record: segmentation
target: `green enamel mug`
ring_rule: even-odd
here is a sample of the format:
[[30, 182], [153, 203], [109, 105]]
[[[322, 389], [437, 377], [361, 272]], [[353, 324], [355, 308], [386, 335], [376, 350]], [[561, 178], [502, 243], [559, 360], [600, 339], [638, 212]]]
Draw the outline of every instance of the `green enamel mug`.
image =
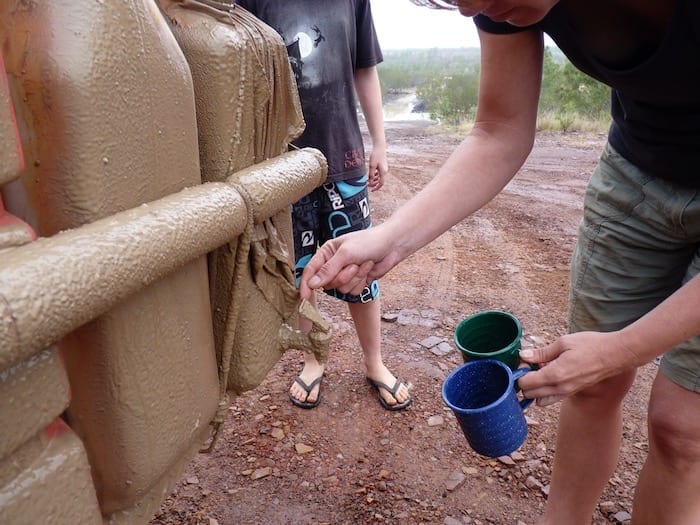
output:
[[513, 315], [507, 312], [496, 310], [488, 310], [476, 313], [462, 320], [455, 329], [454, 338], [455, 344], [462, 354], [464, 363], [480, 359], [493, 359], [503, 362], [512, 370], [517, 369], [521, 361], [519, 355], [523, 330], [520, 321]]

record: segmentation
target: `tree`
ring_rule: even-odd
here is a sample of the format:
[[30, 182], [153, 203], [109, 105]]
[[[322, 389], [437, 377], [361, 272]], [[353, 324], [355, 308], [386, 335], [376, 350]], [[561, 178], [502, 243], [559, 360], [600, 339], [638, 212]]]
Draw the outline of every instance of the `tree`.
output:
[[567, 60], [559, 63], [554, 60], [551, 52], [547, 47], [544, 57], [542, 85], [539, 110], [541, 114], [545, 112], [556, 113], [571, 113], [584, 118], [597, 119], [609, 113], [610, 95], [610, 88], [585, 74], [576, 68]]
[[474, 70], [433, 79], [420, 85], [417, 90], [417, 97], [422, 102], [432, 118], [450, 124], [459, 124], [467, 120], [473, 119], [478, 97], [478, 70]]

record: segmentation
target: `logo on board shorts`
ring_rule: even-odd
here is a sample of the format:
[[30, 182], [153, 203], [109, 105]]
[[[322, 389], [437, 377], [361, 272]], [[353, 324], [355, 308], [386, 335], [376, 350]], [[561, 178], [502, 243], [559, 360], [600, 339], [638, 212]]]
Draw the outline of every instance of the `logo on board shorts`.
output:
[[360, 302], [364, 304], [370, 302], [374, 300], [374, 296], [372, 292], [372, 290], [370, 286], [366, 286], [361, 292], [359, 296]]
[[342, 195], [338, 192], [334, 183], [327, 183], [323, 185], [323, 186], [326, 191], [329, 200], [334, 210], [342, 209], [345, 207], [342, 199]]
[[358, 204], [364, 218], [368, 217], [370, 214], [370, 208], [369, 203], [367, 198], [363, 198]]
[[313, 231], [309, 230], [305, 231], [303, 231], [301, 235], [301, 242], [303, 247], [313, 246], [315, 242], [314, 233]]

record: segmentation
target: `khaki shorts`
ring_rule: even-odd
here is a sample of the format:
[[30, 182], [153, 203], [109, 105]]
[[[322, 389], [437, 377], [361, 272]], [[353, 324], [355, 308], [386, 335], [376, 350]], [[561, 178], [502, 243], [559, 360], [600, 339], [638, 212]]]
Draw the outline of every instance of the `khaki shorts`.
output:
[[[579, 229], [578, 243], [573, 257], [569, 303], [569, 328], [571, 332], [588, 330], [608, 332], [617, 330], [633, 322], [655, 307], [700, 271], [700, 196], [698, 190], [684, 187], [655, 178], [641, 171], [618, 154], [610, 145], [606, 145], [599, 164], [589, 182], [584, 201], [584, 216]], [[669, 351], [662, 357], [661, 370], [669, 379], [689, 390], [700, 392], [700, 337], [694, 337]]]

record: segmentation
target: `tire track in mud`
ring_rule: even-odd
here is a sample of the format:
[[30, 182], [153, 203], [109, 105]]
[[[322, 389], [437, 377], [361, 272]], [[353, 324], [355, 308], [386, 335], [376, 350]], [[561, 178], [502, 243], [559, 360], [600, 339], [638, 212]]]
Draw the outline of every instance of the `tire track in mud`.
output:
[[462, 249], [464, 262], [460, 266], [458, 273], [461, 286], [467, 302], [474, 302], [476, 309], [487, 309], [500, 308], [512, 311], [520, 310], [523, 304], [531, 304], [531, 295], [526, 276], [521, 263], [527, 261], [521, 253], [522, 248], [519, 243], [510, 241], [508, 233], [492, 222], [486, 214], [477, 214], [453, 228], [459, 234], [458, 250]]
[[[454, 232], [450, 230], [407, 258], [382, 279], [386, 283], [384, 290], [385, 307], [394, 309], [413, 308], [418, 306], [434, 308], [444, 312], [446, 308], [452, 305], [455, 295], [458, 265], [454, 242]], [[389, 217], [393, 212], [425, 186], [452, 151], [456, 141], [433, 136], [426, 134], [417, 138], [415, 134], [416, 124], [412, 122], [406, 126], [413, 131], [409, 138], [403, 137], [404, 124], [400, 122], [386, 123], [388, 159], [390, 171], [383, 188], [372, 195], [373, 201], [373, 217], [377, 224]], [[418, 305], [405, 303], [401, 294], [392, 293], [392, 283], [411, 283], [414, 290], [411, 296], [424, 299], [426, 303]], [[430, 142], [432, 147], [428, 148], [422, 143], [420, 150], [412, 147], [416, 140]], [[428, 159], [422, 153], [428, 149], [432, 152]], [[435, 167], [427, 170], [426, 165]]]

